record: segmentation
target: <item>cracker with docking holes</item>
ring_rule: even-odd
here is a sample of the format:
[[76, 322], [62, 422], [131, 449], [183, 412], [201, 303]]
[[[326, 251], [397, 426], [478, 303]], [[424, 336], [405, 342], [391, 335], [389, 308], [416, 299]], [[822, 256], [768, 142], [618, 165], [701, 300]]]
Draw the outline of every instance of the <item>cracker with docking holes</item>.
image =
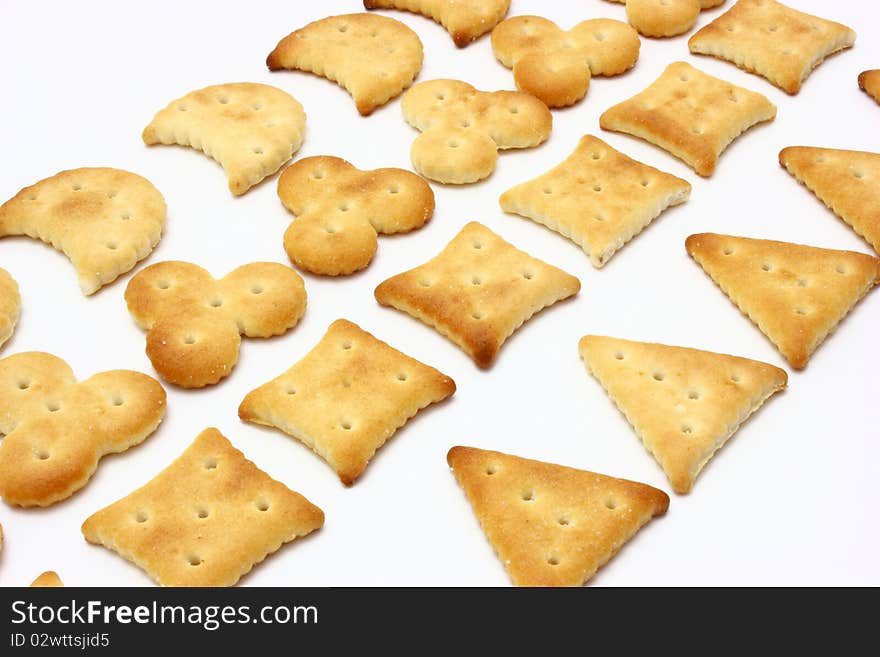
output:
[[329, 17], [313, 22], [283, 38], [266, 59], [269, 70], [293, 69], [313, 73], [335, 82], [344, 88], [352, 97], [360, 114], [366, 116], [395, 97], [411, 85], [421, 68], [423, 57], [422, 43], [416, 33], [404, 24], [394, 19], [379, 15], [360, 13]]
[[670, 502], [667, 494], [648, 485], [564, 466], [471, 447], [455, 446], [447, 453], [447, 461], [468, 499], [486, 536], [516, 586], [581, 586], [653, 517], [664, 515]]
[[50, 244], [69, 258], [76, 270], [80, 287], [84, 295], [90, 295], [133, 268], [136, 263], [148, 256], [161, 237], [166, 220], [166, 204], [160, 192], [145, 178], [124, 170], [109, 168], [81, 168], [61, 172], [23, 189], [0, 207], [0, 237], [25, 235]]
[[216, 429], [210, 428], [201, 432], [183, 454], [142, 487], [89, 517], [82, 525], [82, 532], [87, 542], [103, 545], [139, 567], [161, 586], [232, 586], [255, 566], [286, 543], [322, 528], [324, 513], [304, 497], [268, 475], [251, 462]]
[[499, 149], [530, 148], [539, 145], [547, 139], [552, 127], [552, 116], [545, 104], [530, 94], [508, 91], [483, 92], [464, 82], [446, 79], [438, 79], [417, 84], [402, 97], [402, 108], [405, 121], [423, 133], [413, 141], [410, 154], [413, 165], [418, 172], [429, 179], [448, 184], [463, 184], [475, 182], [489, 176], [495, 169]]
[[278, 194], [284, 206], [297, 216], [284, 234], [284, 247], [290, 259], [296, 266], [316, 274], [336, 276], [350, 274], [369, 265], [377, 248], [377, 233], [390, 234], [407, 232], [422, 227], [434, 212], [434, 195], [429, 185], [419, 176], [403, 169], [389, 168], [362, 171], [343, 159], [329, 156], [315, 156], [295, 162], [283, 172], [278, 181]]
[[811, 355], [865, 294], [880, 282], [880, 259], [856, 252], [835, 250], [769, 240], [705, 233], [692, 235], [686, 239], [686, 250], [721, 289], [758, 327], [774, 344], [792, 367], [799, 370], [805, 368]]
[[369, 9], [394, 9], [418, 13], [432, 19], [441, 25], [448, 31], [457, 47], [464, 47], [495, 27], [505, 16], [509, 8], [510, 0], [364, 0], [364, 8]]
[[635, 30], [620, 21], [605, 19], [594, 19], [581, 22], [569, 30], [562, 30], [556, 23], [538, 16], [516, 16], [503, 21], [492, 31], [491, 40], [495, 56], [505, 67], [512, 68], [515, 82], [518, 89], [536, 96], [549, 107], [562, 107], [574, 104], [586, 95], [592, 75], [612, 76], [621, 74], [634, 66], [639, 56], [640, 40]]
[[762, 95], [708, 75], [684, 62], [675, 62], [667, 67], [662, 75], [646, 89], [632, 98], [608, 109], [600, 116], [600, 125], [604, 129], [633, 135], [663, 148], [689, 165], [701, 176], [708, 177], [712, 175], [721, 154], [737, 137], [758, 123], [774, 120], [777, 107]]
[[302, 278], [292, 269], [276, 263], [257, 262], [241, 266], [217, 281], [203, 268], [187, 262], [166, 261], [145, 268], [130, 280], [125, 293], [126, 304], [139, 327], [147, 331], [146, 353], [156, 370], [165, 380], [185, 388], [197, 388], [213, 384], [230, 374], [238, 359], [241, 336], [265, 338], [282, 334], [296, 325], [305, 312], [307, 297]]
[[523, 324], [537, 312], [577, 293], [581, 286], [577, 278], [518, 249], [477, 221], [467, 224], [439, 255], [420, 266], [387, 279], [375, 289], [375, 298], [381, 305], [394, 307], [429, 325], [456, 344], [480, 367], [485, 368], [493, 363], [503, 343]]
[[575, 150], [566, 160], [539, 177], [511, 188], [502, 194], [499, 203], [505, 212], [516, 213], [540, 223], [572, 240], [584, 250], [595, 267], [602, 267], [613, 254], [669, 207], [686, 202], [690, 195], [691, 185], [686, 181], [629, 158], [591, 134], [581, 138]]
[[363, 473], [374, 454], [400, 428], [423, 408], [446, 399], [456, 391], [453, 380], [440, 372], [400, 352], [348, 321], [338, 320], [331, 324], [321, 341], [302, 359], [281, 375], [249, 393], [240, 404], [239, 415], [242, 420], [275, 427], [303, 442], [331, 466], [345, 485], [350, 485]]
[[868, 70], [861, 73], [858, 78], [859, 88], [864, 91], [876, 101], [880, 104], [880, 69], [876, 69], [874, 70]]
[[64, 586], [62, 581], [56, 572], [52, 571], [46, 571], [37, 577], [29, 586], [33, 588], [49, 588], [62, 587]]
[[306, 116], [300, 103], [290, 95], [275, 87], [263, 84], [243, 82], [216, 85], [197, 90], [171, 102], [165, 109], [159, 111], [143, 132], [142, 137], [145, 144], [181, 145], [200, 150], [220, 164], [227, 176], [229, 189], [235, 195], [242, 195], [252, 187], [273, 174], [298, 151], [304, 139]]
[[784, 370], [759, 361], [684, 347], [632, 341], [602, 336], [584, 336], [579, 342], [579, 352], [589, 372], [596, 378], [636, 432], [648, 450], [665, 472], [676, 493], [687, 494], [705, 465], [739, 428], [771, 396], [787, 386], [787, 375]]
[[780, 164], [793, 176], [810, 190], [830, 209], [880, 253], [880, 167], [880, 153], [798, 146], [783, 149], [779, 155]]
[[0, 445], [0, 495], [7, 504], [25, 507], [38, 506], [44, 507], [67, 498], [86, 485], [104, 455], [124, 451], [140, 443], [156, 430], [165, 413], [166, 395], [161, 385], [153, 378], [141, 373], [127, 370], [104, 371], [78, 383], [67, 362], [51, 354], [40, 352], [22, 352], [0, 360], [0, 434], [4, 435]]
[[20, 315], [21, 301], [18, 285], [14, 278], [4, 269], [0, 268], [0, 348], [11, 337]]
[[739, 0], [728, 11], [701, 29], [688, 40], [691, 53], [708, 55], [729, 61], [745, 71], [760, 75], [789, 94], [797, 94], [806, 78], [829, 55], [852, 46], [857, 34], [846, 26], [798, 11], [774, 0]]

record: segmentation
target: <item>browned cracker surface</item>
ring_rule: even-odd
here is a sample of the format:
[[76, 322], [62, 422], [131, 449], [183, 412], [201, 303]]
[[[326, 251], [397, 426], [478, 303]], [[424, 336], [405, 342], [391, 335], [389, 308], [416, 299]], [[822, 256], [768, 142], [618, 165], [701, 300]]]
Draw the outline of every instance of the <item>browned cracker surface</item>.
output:
[[511, 0], [364, 0], [364, 7], [368, 9], [397, 9], [421, 14], [439, 23], [450, 33], [456, 46], [464, 47], [492, 29], [506, 15]]

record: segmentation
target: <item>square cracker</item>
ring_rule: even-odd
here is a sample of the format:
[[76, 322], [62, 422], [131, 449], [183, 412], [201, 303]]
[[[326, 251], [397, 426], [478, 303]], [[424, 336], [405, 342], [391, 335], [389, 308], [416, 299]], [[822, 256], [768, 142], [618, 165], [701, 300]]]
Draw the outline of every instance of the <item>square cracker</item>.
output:
[[564, 235], [579, 245], [590, 258], [594, 267], [602, 267], [613, 254], [670, 206], [684, 203], [690, 197], [691, 185], [686, 181], [629, 158], [591, 134], [582, 137], [573, 153], [563, 162], [539, 177], [511, 188], [499, 198], [503, 211], [522, 215]]
[[238, 408], [242, 420], [275, 427], [302, 441], [332, 466], [345, 485], [351, 485], [364, 471], [373, 455], [394, 433], [423, 408], [451, 396], [455, 390], [454, 382], [442, 373], [400, 352], [348, 321], [340, 319], [332, 323], [321, 341], [301, 360], [279, 376], [249, 393]]
[[701, 176], [711, 176], [721, 154], [733, 140], [757, 123], [774, 119], [777, 107], [762, 95], [706, 74], [684, 62], [676, 62], [669, 65], [661, 76], [645, 90], [630, 99], [612, 107], [601, 115], [600, 124], [603, 129], [631, 134], [661, 147], [688, 164]]
[[283, 544], [310, 533], [323, 525], [324, 513], [305, 498], [263, 472], [230, 443], [217, 429], [209, 428], [199, 434], [182, 455], [144, 486], [91, 516], [81, 526], [86, 541], [107, 547], [146, 571], [158, 584], [166, 586], [230, 586]]
[[733, 7], [693, 35], [688, 42], [691, 53], [709, 55], [729, 61], [746, 71], [763, 76], [773, 84], [790, 94], [797, 94], [804, 80], [828, 55], [853, 46], [857, 34], [846, 26], [801, 12], [773, 0], [739, 0]]
[[464, 491], [485, 533], [516, 586], [581, 586], [623, 546], [645, 523], [667, 511], [669, 502], [668, 494], [648, 485], [564, 466], [471, 447], [456, 446], [448, 452], [447, 461]]
[[450, 242], [440, 254], [423, 265], [389, 278], [376, 288], [375, 297], [380, 304], [397, 308], [433, 327], [460, 347], [481, 367], [488, 367], [494, 360], [501, 346], [509, 336], [538, 311], [577, 293], [581, 287], [578, 279], [521, 251], [478, 222], [471, 222]]

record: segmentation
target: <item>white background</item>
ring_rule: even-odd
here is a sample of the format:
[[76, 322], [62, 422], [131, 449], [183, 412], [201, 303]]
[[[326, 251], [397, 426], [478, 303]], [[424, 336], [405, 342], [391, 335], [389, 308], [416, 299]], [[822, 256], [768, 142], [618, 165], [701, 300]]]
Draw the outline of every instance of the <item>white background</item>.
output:
[[[880, 151], [880, 107], [856, 87], [859, 71], [880, 67], [880, 8], [857, 0], [790, 0], [799, 8], [848, 24], [860, 32], [856, 46], [819, 66], [795, 98], [723, 61], [688, 54], [686, 36], [664, 41], [644, 39], [636, 69], [616, 79], [595, 78], [584, 102], [555, 114], [552, 136], [541, 148], [501, 154], [496, 172], [484, 183], [460, 187], [434, 186], [438, 209], [428, 226], [407, 236], [382, 237], [371, 267], [349, 278], [327, 279], [304, 274], [310, 305], [300, 325], [283, 337], [242, 342], [240, 363], [222, 384], [191, 393], [168, 385], [168, 414], [160, 429], [139, 447], [104, 459], [86, 489], [44, 511], [0, 507], [6, 537], [0, 558], [0, 584], [24, 586], [45, 569], [55, 569], [67, 585], [149, 585], [148, 576], [108, 550], [86, 544], [78, 528], [87, 516], [149, 480], [208, 426], [216, 426], [263, 469], [325, 510], [325, 528], [284, 548], [241, 580], [244, 585], [503, 585], [509, 582], [444, 460], [455, 444], [476, 445], [646, 482], [670, 492], [665, 476], [577, 356], [577, 340], [588, 333], [696, 347], [764, 360], [790, 370], [790, 388], [770, 400], [709, 463], [689, 496], [673, 495], [668, 515], [649, 524], [590, 582], [594, 585], [880, 585], [877, 472], [880, 456], [876, 419], [880, 294], [870, 295], [820, 348], [804, 373], [792, 372], [772, 345], [685, 254], [684, 238], [706, 230], [868, 252], [871, 248], [777, 165], [778, 150], [798, 144]], [[219, 82], [254, 81], [276, 85], [301, 101], [308, 115], [305, 144], [296, 157], [326, 154], [344, 157], [360, 168], [410, 167], [408, 151], [417, 133], [402, 120], [398, 98], [363, 119], [345, 91], [324, 79], [297, 72], [269, 73], [263, 62], [281, 36], [325, 15], [360, 11], [360, 2], [155, 2], [141, 4], [85, 1], [70, 3], [4, 2], [0, 11], [2, 90], [0, 200], [61, 169], [103, 165], [128, 169], [148, 177], [164, 195], [169, 210], [166, 234], [144, 265], [174, 258], [197, 262], [217, 276], [256, 259], [287, 263], [281, 238], [292, 218], [276, 197], [274, 176], [241, 198], [232, 198], [219, 165], [192, 149], [143, 146], [139, 134], [158, 109], [191, 90]], [[377, 455], [359, 481], [346, 489], [323, 461], [286, 434], [238, 421], [237, 406], [247, 392], [285, 370], [313, 347], [333, 319], [347, 317], [383, 340], [455, 378], [457, 395], [412, 419]], [[515, 245], [580, 277], [582, 293], [532, 318], [504, 345], [494, 367], [482, 372], [454, 344], [405, 314], [377, 306], [372, 289], [385, 278], [432, 258], [468, 220], [480, 220]], [[691, 201], [663, 215], [599, 271], [576, 245], [527, 219], [501, 213], [496, 199], [503, 191], [559, 163], [588, 132], [635, 158], [691, 181]], [[18, 280], [24, 304], [20, 323], [1, 355], [44, 349], [67, 360], [81, 379], [106, 369], [129, 368], [156, 375], [144, 353], [145, 340], [126, 310], [123, 295], [130, 273], [88, 299], [81, 295], [71, 263], [48, 246], [24, 238], [0, 239], [0, 264]], [[648, 86], [670, 61], [681, 60], [763, 94], [779, 106], [776, 122], [749, 131], [724, 153], [713, 179], [701, 179], [677, 159], [641, 141], [599, 130], [599, 113]], [[514, 87], [511, 73], [494, 60], [488, 36], [460, 51], [440, 26], [418, 15], [383, 11], [413, 28], [424, 42], [425, 59], [418, 81], [441, 77], [460, 78], [486, 90]], [[514, 1], [509, 15], [539, 13], [566, 27], [595, 16], [625, 19], [624, 7], [599, 0]], [[723, 8], [702, 13], [698, 27], [719, 16]]]

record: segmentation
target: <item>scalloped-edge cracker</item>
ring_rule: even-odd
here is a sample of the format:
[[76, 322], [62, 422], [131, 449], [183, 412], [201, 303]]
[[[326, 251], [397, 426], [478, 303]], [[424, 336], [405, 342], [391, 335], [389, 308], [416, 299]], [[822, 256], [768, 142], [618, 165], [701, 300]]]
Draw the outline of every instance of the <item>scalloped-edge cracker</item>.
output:
[[21, 305], [21, 299], [19, 290], [16, 280], [4, 269], [0, 268], [0, 348], [12, 335], [20, 315]]
[[451, 35], [456, 46], [460, 48], [466, 46], [493, 28], [507, 14], [511, 0], [364, 0], [363, 4], [366, 9], [393, 9], [422, 14], [443, 26]]

